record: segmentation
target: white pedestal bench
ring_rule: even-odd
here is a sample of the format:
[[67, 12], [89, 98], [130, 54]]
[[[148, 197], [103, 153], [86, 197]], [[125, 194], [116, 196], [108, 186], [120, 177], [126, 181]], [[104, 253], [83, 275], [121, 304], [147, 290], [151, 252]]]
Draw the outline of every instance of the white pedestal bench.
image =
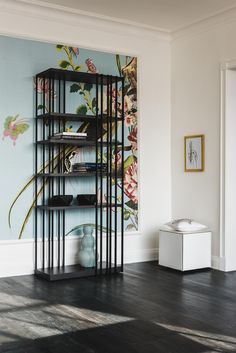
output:
[[159, 237], [159, 265], [165, 266], [171, 268], [182, 271], [185, 271], [211, 267], [211, 233], [208, 229], [200, 232], [183, 233], [175, 231], [160, 230]]

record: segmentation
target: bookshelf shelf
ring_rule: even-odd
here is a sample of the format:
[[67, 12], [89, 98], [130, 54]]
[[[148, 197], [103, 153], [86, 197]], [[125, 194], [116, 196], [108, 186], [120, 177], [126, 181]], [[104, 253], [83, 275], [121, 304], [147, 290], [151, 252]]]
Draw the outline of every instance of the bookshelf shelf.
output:
[[[51, 281], [69, 278], [77, 278], [102, 274], [118, 273], [123, 271], [124, 246], [124, 186], [123, 180], [124, 170], [124, 78], [115, 76], [84, 73], [51, 68], [36, 75], [35, 157], [35, 275]], [[95, 243], [95, 266], [91, 268], [82, 267], [80, 264], [68, 265], [66, 255], [67, 214], [72, 211], [70, 218], [76, 213], [76, 223], [80, 220], [81, 212], [89, 212], [95, 231], [94, 237]], [[66, 88], [74, 82], [93, 85], [95, 115], [74, 114], [67, 112], [69, 90]], [[74, 203], [68, 206], [59, 205], [55, 206], [48, 205], [48, 200], [54, 196], [62, 196], [67, 194], [68, 181], [72, 178], [78, 186], [92, 184], [96, 195], [95, 204], [81, 205]], [[93, 151], [95, 162], [92, 170], [68, 172], [65, 161], [79, 148], [84, 149], [90, 147]], [[68, 122], [79, 123], [78, 132], [86, 132], [88, 137], [80, 138], [55, 138], [56, 134], [64, 133]], [[48, 86], [48, 90], [37, 91], [39, 79], [42, 87]], [[101, 160], [100, 156], [106, 156], [105, 166]], [[106, 111], [103, 105], [105, 95], [106, 99]], [[121, 154], [118, 162], [116, 157], [117, 153]], [[118, 112], [118, 100], [121, 108]], [[118, 94], [118, 87], [123, 94]]]

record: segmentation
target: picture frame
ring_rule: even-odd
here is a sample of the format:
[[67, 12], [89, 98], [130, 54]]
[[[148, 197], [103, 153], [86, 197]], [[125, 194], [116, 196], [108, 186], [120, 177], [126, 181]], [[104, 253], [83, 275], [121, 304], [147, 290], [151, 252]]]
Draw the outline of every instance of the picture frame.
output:
[[203, 172], [205, 168], [205, 135], [199, 134], [201, 135], [195, 135], [185, 136], [184, 139], [184, 171], [187, 172]]

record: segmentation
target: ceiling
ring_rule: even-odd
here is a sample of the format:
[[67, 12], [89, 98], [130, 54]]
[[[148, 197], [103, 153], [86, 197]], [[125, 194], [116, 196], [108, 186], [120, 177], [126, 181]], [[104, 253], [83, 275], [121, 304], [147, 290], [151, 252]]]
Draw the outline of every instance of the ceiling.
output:
[[144, 1], [138, 0], [58, 0], [40, 0], [44, 2], [69, 7], [77, 10], [90, 12], [91, 14], [103, 16], [113, 17], [113, 19], [121, 20], [127, 22], [134, 22], [147, 27], [151, 27], [164, 30], [169, 32], [173, 32], [182, 28], [230, 9], [236, 6], [236, 0], [146, 0]]

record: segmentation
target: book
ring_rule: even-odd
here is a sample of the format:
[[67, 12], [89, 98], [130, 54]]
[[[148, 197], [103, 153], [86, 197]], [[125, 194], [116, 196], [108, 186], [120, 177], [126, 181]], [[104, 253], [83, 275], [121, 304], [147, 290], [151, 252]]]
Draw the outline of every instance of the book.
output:
[[87, 133], [79, 132], [62, 132], [60, 133], [55, 133], [54, 136], [60, 135], [63, 136], [80, 136], [87, 137]]
[[63, 132], [61, 133], [56, 133], [53, 135], [53, 139], [54, 138], [62, 139], [61, 138], [65, 139], [69, 138], [67, 139], [75, 139], [77, 138], [81, 139], [85, 139], [87, 137], [87, 133], [70, 132]]

